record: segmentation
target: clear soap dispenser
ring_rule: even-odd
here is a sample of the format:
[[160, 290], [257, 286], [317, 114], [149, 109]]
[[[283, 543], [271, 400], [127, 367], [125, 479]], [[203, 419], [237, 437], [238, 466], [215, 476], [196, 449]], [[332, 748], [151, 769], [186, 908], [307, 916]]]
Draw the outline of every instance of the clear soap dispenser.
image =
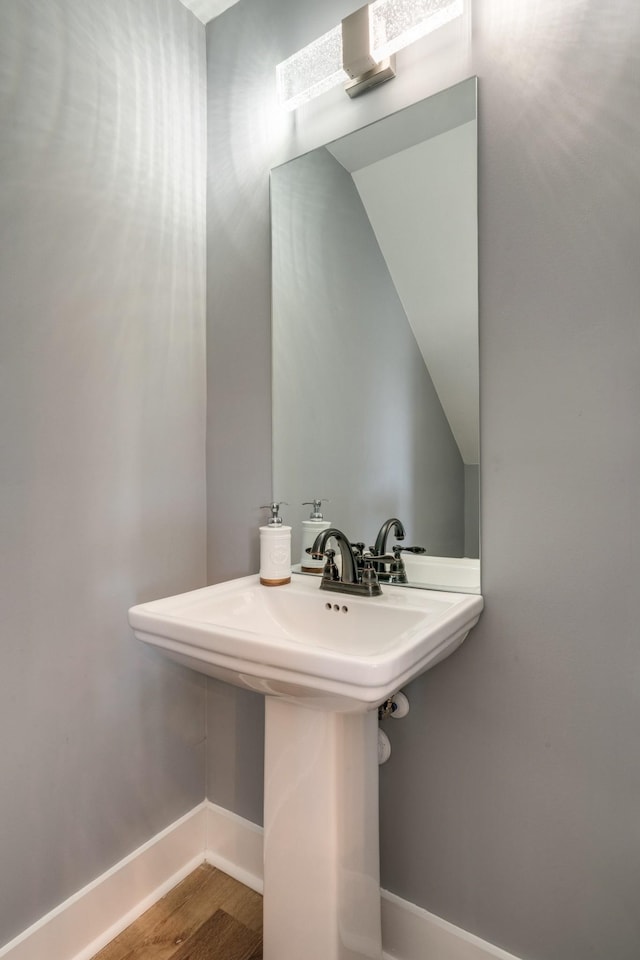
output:
[[286, 584], [291, 581], [291, 527], [283, 524], [283, 520], [279, 515], [279, 508], [284, 502], [274, 502], [268, 505], [264, 505], [261, 509], [270, 509], [271, 515], [268, 524], [260, 527], [260, 583], [266, 586], [276, 586]]
[[302, 537], [301, 566], [302, 572], [321, 574], [324, 566], [324, 559], [316, 560], [306, 551], [312, 546], [319, 533], [331, 526], [330, 522], [325, 520], [321, 511], [322, 502], [329, 502], [325, 499], [313, 499], [315, 500], [303, 502], [303, 505], [311, 505], [313, 509], [308, 520], [302, 521]]

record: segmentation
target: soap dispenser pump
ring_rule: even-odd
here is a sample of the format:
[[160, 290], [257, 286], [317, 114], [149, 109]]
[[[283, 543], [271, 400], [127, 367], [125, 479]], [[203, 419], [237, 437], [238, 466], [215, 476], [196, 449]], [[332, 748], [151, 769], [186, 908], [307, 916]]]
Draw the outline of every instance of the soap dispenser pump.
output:
[[321, 504], [329, 501], [325, 499], [313, 499], [315, 500], [303, 502], [303, 505], [311, 505], [313, 509], [308, 520], [302, 521], [302, 534], [301, 571], [308, 573], [321, 574], [324, 566], [324, 559], [314, 559], [307, 550], [312, 547], [319, 533], [331, 527], [331, 523], [325, 520], [321, 511]]
[[279, 507], [287, 502], [281, 501], [265, 505], [260, 509], [267, 509], [271, 510], [271, 516], [267, 524], [260, 527], [260, 583], [266, 586], [276, 586], [286, 584], [291, 581], [291, 526], [284, 525], [279, 513]]

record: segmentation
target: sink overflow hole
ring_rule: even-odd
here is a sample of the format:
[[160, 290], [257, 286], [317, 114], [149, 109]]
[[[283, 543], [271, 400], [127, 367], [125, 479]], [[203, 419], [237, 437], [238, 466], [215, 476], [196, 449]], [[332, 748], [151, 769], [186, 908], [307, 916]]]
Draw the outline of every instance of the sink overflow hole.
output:
[[325, 609], [328, 611], [341, 612], [346, 614], [349, 610], [348, 606], [344, 605], [340, 606], [339, 604], [332, 604], [328, 601], [325, 605]]

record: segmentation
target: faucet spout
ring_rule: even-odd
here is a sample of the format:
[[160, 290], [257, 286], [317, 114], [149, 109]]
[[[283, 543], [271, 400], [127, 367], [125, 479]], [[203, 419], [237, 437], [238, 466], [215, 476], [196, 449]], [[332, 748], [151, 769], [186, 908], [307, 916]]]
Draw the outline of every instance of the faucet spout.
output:
[[354, 584], [358, 582], [357, 571], [357, 567], [353, 551], [349, 540], [339, 529], [332, 527], [322, 531], [317, 537], [311, 550], [311, 555], [318, 559], [323, 558], [328, 540], [333, 538], [337, 543], [340, 551], [341, 557], [342, 570], [341, 579], [343, 583], [352, 583]]
[[375, 543], [374, 551], [376, 555], [382, 555], [387, 553], [387, 542], [389, 534], [395, 527], [396, 539], [403, 540], [405, 536], [405, 531], [402, 522], [397, 518], [390, 518], [383, 523], [377, 536]]

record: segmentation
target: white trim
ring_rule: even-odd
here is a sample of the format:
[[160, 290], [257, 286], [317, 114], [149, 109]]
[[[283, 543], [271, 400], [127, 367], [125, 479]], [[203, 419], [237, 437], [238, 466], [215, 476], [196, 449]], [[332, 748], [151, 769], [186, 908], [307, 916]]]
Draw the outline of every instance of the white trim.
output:
[[203, 861], [206, 832], [206, 810], [203, 802], [43, 917], [0, 949], [0, 957], [10, 960], [88, 960]]
[[[261, 827], [208, 801], [204, 801], [34, 924], [0, 950], [1, 960], [88, 960], [201, 863], [208, 862], [258, 892], [262, 892], [263, 862], [263, 831]], [[384, 960], [519, 960], [515, 956], [382, 889], [381, 894], [383, 950]]]
[[206, 806], [206, 845], [205, 860], [261, 895], [263, 891], [263, 828], [225, 809], [207, 801]]
[[515, 956], [446, 921], [411, 903], [402, 899], [387, 891], [381, 890], [383, 953], [384, 960], [519, 960]]

